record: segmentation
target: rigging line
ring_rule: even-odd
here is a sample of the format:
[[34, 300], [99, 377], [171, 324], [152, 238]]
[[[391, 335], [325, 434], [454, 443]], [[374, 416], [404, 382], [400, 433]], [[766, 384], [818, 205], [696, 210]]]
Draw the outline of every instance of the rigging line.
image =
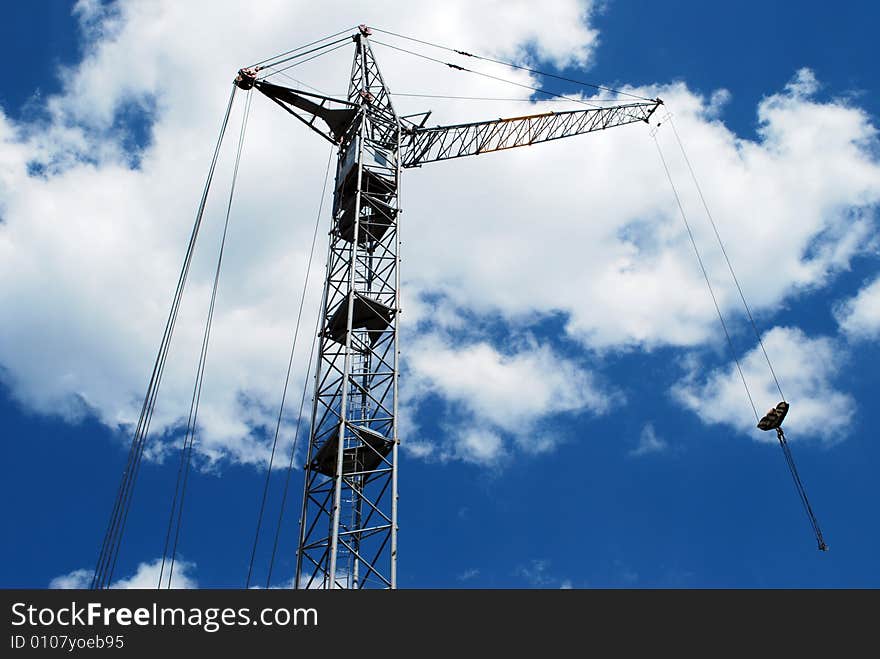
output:
[[372, 30], [455, 53], [460, 55], [494, 63], [529, 72], [534, 74], [557, 79], [579, 85], [647, 101], [655, 100], [638, 95], [600, 85], [534, 69], [521, 65], [476, 54], [430, 42], [417, 39], [377, 28], [371, 26]]
[[[296, 449], [308, 385], [322, 313], [319, 312], [317, 319], [308, 361], [297, 419], [289, 461], [286, 472], [285, 481], [274, 538], [266, 582], [266, 588], [269, 589], [281, 530]], [[323, 188], [314, 230], [307, 274], [300, 305], [300, 316], [308, 282], [308, 275], [314, 255], [316, 240], [326, 192], [330, 166], [335, 148], [331, 148], [328, 161]], [[297, 334], [300, 320], [298, 315], [297, 326]]]
[[[183, 449], [181, 454], [183, 477], [181, 485], [179, 470], [169, 525], [169, 534], [174, 512], [174, 507], [177, 502], [177, 488], [180, 493], [176, 516], [176, 526], [173, 545], [170, 554], [170, 564], [168, 574], [168, 588], [171, 588], [173, 574], [182, 522], [185, 498], [197, 426], [197, 420], [203, 383], [220, 275], [228, 232], [231, 209], [234, 197], [242, 152], [251, 106], [252, 94], [249, 93], [245, 104], [227, 205], [223, 230], [213, 282], [211, 298], [205, 327], [193, 395]], [[160, 589], [166, 560], [168, 556], [168, 534], [166, 540], [159, 577]]]
[[453, 64], [428, 56], [396, 46], [375, 40], [371, 40], [372, 43], [387, 47], [396, 50], [461, 71], [470, 73], [498, 81], [527, 89], [553, 97], [564, 99], [592, 107], [601, 107], [589, 102], [542, 89], [489, 74], [473, 70]]
[[246, 583], [246, 588], [250, 587], [252, 572], [261, 529], [274, 461], [292, 367], [300, 326], [305, 299], [307, 293], [314, 253], [329, 177], [330, 168], [335, 147], [331, 147], [327, 162], [319, 207], [312, 239], [304, 283], [296, 321], [279, 410], [267, 472], [262, 495]]
[[666, 174], [673, 192], [682, 218], [712, 299], [720, 322], [724, 332], [738, 371], [757, 421], [760, 419], [734, 347], [707, 272], [688, 221], [681, 201], [673, 181], [659, 142], [655, 133], [653, 138]]
[[[181, 288], [180, 296], [176, 297], [174, 311], [168, 336], [168, 340], [161, 358], [156, 387], [152, 393], [152, 398], [146, 417], [141, 435], [140, 455], [138, 455], [134, 476], [136, 480], [144, 445], [155, 409], [155, 403], [158, 396], [158, 388], [163, 376], [170, 346], [171, 336], [175, 328], [183, 292]], [[198, 223], [201, 224], [207, 199], [208, 188], [213, 177], [219, 155], [220, 144], [218, 142], [208, 179], [199, 207]], [[187, 259], [185, 263], [184, 287], [191, 263], [195, 244], [193, 236], [191, 246], [188, 251]], [[224, 121], [221, 136], [221, 140], [229, 119], [232, 101], [231, 96]], [[110, 573], [111, 578], [116, 565], [116, 561], [118, 557], [118, 548], [117, 554], [114, 558]], [[126, 508], [122, 523], [123, 530], [127, 522], [128, 509]], [[233, 94], [237, 91], [233, 85]]]
[[150, 421], [164, 370], [164, 365], [168, 352], [201, 223], [208, 194], [230, 115], [236, 88], [233, 84], [220, 130], [184, 259], [170, 310], [145, 397], [118, 493], [91, 584], [92, 590], [109, 585], [116, 562], [128, 512], [145, 439], [148, 433]]
[[[197, 376], [198, 393], [195, 394], [194, 409], [191, 405], [191, 421], [189, 429], [190, 436], [179, 506], [174, 542], [170, 557], [170, 564], [168, 578], [168, 588], [171, 588], [179, 538], [182, 525], [182, 517], [197, 425], [197, 419], [203, 383], [220, 273], [225, 247], [232, 204], [234, 197], [242, 150], [251, 107], [252, 94], [248, 93], [245, 106], [226, 212], [223, 232], [214, 279], [211, 299], [200, 360], [200, 372]], [[163, 562], [166, 557], [163, 553]]]
[[706, 213], [737, 289], [747, 315], [777, 388], [783, 401], [786, 400], [780, 384], [761, 337], [739, 281], [736, 275], [721, 237], [707, 203], [692, 166], [671, 116], [670, 114], [668, 118], [677, 142], [688, 168]]
[[336, 97], [345, 96], [345, 94], [330, 94], [309, 84], [304, 82], [282, 71], [277, 72], [283, 77], [299, 85], [310, 89], [315, 92], [327, 97]]
[[[389, 92], [393, 96], [404, 97], [434, 98], [438, 99], [465, 100], [523, 102], [534, 103], [535, 101], [528, 99], [508, 97], [482, 97], [468, 96], [446, 95], [433, 94], [405, 93]], [[543, 99], [543, 102], [555, 102], [571, 101], [575, 100], [566, 98], [560, 99], [553, 98], [549, 99]], [[607, 102], [611, 103], [620, 102], [614, 99], [594, 99], [590, 102], [600, 103], [598, 102]]]
[[182, 526], [182, 517], [189, 474], [197, 426], [197, 420], [212, 326], [220, 274], [228, 231], [229, 223], [245, 136], [248, 123], [253, 95], [249, 93], [246, 101], [236, 154], [219, 253], [214, 278], [210, 306], [203, 341], [202, 353], [200, 357], [200, 366], [201, 370], [197, 377], [198, 392], [196, 395], [194, 408], [191, 407], [191, 418], [189, 446], [181, 491], [174, 542], [170, 557], [170, 564], [168, 578], [168, 588], [171, 589], [173, 571], [175, 564], [180, 533]]
[[777, 430], [777, 435], [790, 471], [794, 480], [800, 498], [809, 519], [818, 543], [818, 548], [822, 551], [827, 551], [828, 548], [825, 542], [816, 517], [814, 513], [807, 497], [805, 488], [800, 478], [789, 446], [783, 430], [780, 426]]
[[812, 511], [807, 500], [804, 486], [800, 479], [789, 447], [786, 438], [782, 435], [777, 434], [787, 466], [794, 481], [799, 498], [805, 511], [810, 518], [811, 524], [815, 534], [817, 525], [813, 519]]
[[[753, 329], [761, 347], [769, 368], [780, 394], [785, 402], [784, 395], [770, 361], [737, 278], [727, 254], [726, 250], [699, 184], [692, 166], [670, 115], [667, 119], [672, 126], [675, 137], [688, 168], [718, 242], [726, 261], [732, 277], [735, 282]], [[798, 496], [810, 522], [820, 550], [827, 550], [818, 522], [807, 497], [806, 490], [801, 480], [789, 446], [781, 427], [777, 427], [777, 436], [788, 468], [795, 484]], [[745, 379], [740, 368], [740, 375], [745, 386]], [[660, 148], [655, 135], [654, 139], [659, 152]], [[667, 167], [667, 177], [669, 172]]]
[[262, 65], [277, 58], [281, 58], [309, 47], [328, 40], [343, 34], [348, 33], [356, 28], [353, 26], [340, 31], [295, 48], [289, 50], [268, 58], [264, 59], [253, 64], [249, 68]]
[[286, 471], [285, 482], [273, 544], [266, 584], [266, 588], [269, 588], [279, 541], [286, 505], [294, 459], [296, 451], [306, 395], [308, 390], [308, 382], [310, 378], [314, 357], [315, 347], [318, 341], [317, 333], [320, 327], [321, 316], [319, 313], [315, 328], [315, 332], [303, 384], [303, 388], [291, 452], [288, 466]]
[[273, 62], [269, 65], [261, 66], [260, 69], [275, 67], [292, 60], [298, 59], [305, 56], [325, 49], [335, 45], [350, 41], [349, 37], [347, 36], [316, 47], [280, 60]]
[[330, 49], [303, 60], [295, 62], [286, 66], [283, 68], [258, 78], [260, 80], [265, 80], [272, 76], [300, 65], [317, 58], [335, 51], [346, 46], [348, 41], [347, 38], [344, 42]]

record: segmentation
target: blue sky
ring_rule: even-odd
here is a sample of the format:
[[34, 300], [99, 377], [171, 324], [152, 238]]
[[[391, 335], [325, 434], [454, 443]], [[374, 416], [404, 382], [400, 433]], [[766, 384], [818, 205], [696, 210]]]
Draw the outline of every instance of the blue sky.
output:
[[[532, 28], [529, 7], [509, 2], [506, 36], [486, 35], [496, 7], [488, 3], [468, 19], [451, 10], [430, 22], [414, 7], [399, 15], [383, 3], [363, 18], [346, 8], [263, 18], [295, 29], [248, 35], [227, 48], [226, 24], [243, 10], [233, 5], [188, 34], [180, 16], [93, 3], [21, 3], [7, 7], [0, 49], [17, 70], [0, 87], [5, 158], [0, 167], [0, 255], [5, 254], [0, 369], [3, 523], [0, 586], [40, 587], [93, 566], [125, 459], [132, 409], [145, 387], [230, 78], [237, 67], [342, 28], [340, 15], [469, 50], [532, 58], [539, 68], [613, 86], [628, 85], [667, 98], [743, 281], [792, 404], [789, 439], [831, 551], [818, 553], [778, 446], [748, 429], [749, 405], [742, 390], [726, 386], [732, 360], [673, 205], [647, 129], [581, 138], [582, 151], [554, 145], [410, 172], [409, 233], [404, 237], [405, 283], [412, 292], [403, 317], [409, 354], [402, 386], [411, 446], [401, 454], [401, 587], [879, 587], [880, 536], [876, 518], [880, 453], [870, 415], [880, 390], [880, 294], [876, 207], [880, 194], [877, 124], [879, 78], [869, 50], [877, 11], [870, 3], [740, 3], [730, 11], [699, 2], [580, 5], [562, 0]], [[304, 264], [302, 238], [310, 233], [327, 152], [257, 97], [254, 146], [243, 158], [240, 224], [218, 304], [230, 311], [209, 355], [207, 377], [219, 392], [208, 396], [202, 458], [191, 484], [181, 549], [190, 585], [243, 586], [265, 471], [266, 420], [277, 405]], [[152, 458], [142, 468], [117, 576], [132, 578], [160, 555], [175, 467], [176, 409], [194, 369], [184, 328]], [[545, 255], [567, 253], [559, 235], [507, 232], [531, 219], [527, 197], [558, 184], [560, 190], [540, 202], [548, 215], [603, 228], [579, 233], [585, 261], [563, 268]], [[637, 282], [658, 284], [657, 293], [629, 292], [626, 277], [607, 280], [632, 302], [618, 310], [588, 280], [608, 274], [600, 253], [617, 247], [629, 235], [651, 266]], [[396, 63], [390, 50], [376, 49], [394, 90], [453, 93], [457, 79]], [[756, 348], [717, 256], [708, 261], [724, 297], [738, 356]], [[437, 104], [438, 121], [500, 116], [493, 103]], [[288, 514], [275, 573], [279, 584], [291, 578], [296, 520]], [[196, 261], [190, 319], [197, 328], [212, 243], [208, 233], [203, 261]], [[769, 245], [754, 236], [756, 212], [784, 228]], [[344, 86], [316, 68], [301, 78], [329, 92]], [[268, 519], [276, 519], [282, 472], [272, 478]], [[453, 187], [449, 217], [429, 196]], [[288, 510], [298, 510], [302, 471], [295, 470]], [[699, 416], [685, 395], [700, 396], [717, 415]], [[588, 8], [580, 28], [553, 21]], [[483, 222], [467, 243], [450, 230]], [[263, 537], [256, 573], [264, 576], [269, 543]], [[761, 365], [754, 359], [754, 389], [763, 391]], [[687, 206], [693, 223], [703, 223], [697, 204]], [[514, 275], [504, 270], [508, 254], [519, 264]], [[476, 95], [483, 81], [470, 82], [463, 92]], [[689, 185], [679, 163], [675, 183]], [[275, 218], [273, 206], [297, 209]], [[761, 396], [759, 412], [778, 401]], [[534, 167], [521, 185], [511, 178]], [[580, 91], [548, 82], [553, 91]]]

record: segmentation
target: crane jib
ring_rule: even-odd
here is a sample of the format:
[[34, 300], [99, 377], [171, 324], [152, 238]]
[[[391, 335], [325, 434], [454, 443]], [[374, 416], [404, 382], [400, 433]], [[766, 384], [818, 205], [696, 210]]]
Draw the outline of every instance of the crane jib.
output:
[[658, 99], [650, 102], [629, 103], [597, 108], [559, 112], [549, 112], [510, 118], [502, 118], [479, 122], [427, 128], [415, 128], [408, 131], [409, 137], [402, 164], [405, 168], [414, 167], [427, 163], [531, 145], [638, 122], [647, 122], [662, 102]]

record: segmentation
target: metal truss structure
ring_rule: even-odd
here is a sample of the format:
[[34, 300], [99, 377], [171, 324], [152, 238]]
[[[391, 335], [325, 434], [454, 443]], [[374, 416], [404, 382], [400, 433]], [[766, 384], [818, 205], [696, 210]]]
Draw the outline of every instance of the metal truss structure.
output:
[[509, 149], [578, 135], [636, 122], [647, 122], [657, 105], [653, 103], [632, 103], [607, 107], [561, 112], [556, 112], [456, 125], [412, 129], [404, 158], [403, 167], [413, 167], [426, 163]]
[[539, 143], [649, 119], [662, 101], [630, 103], [568, 112], [550, 113], [459, 125], [425, 128], [397, 115], [370, 46], [370, 29], [363, 26], [353, 36], [355, 51], [347, 99], [336, 99], [272, 84], [257, 77], [257, 69], [241, 69], [235, 83], [242, 89], [255, 88], [324, 138], [338, 145], [332, 224], [323, 298], [314, 394], [299, 533], [295, 588], [397, 588], [398, 484], [398, 316], [400, 308], [399, 243], [398, 226], [401, 170], [421, 164]]

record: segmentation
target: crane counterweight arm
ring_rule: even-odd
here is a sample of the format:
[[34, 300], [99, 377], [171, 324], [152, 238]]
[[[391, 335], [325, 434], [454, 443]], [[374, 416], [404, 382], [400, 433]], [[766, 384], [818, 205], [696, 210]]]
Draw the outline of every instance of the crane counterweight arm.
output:
[[[357, 113], [357, 106], [351, 102], [278, 85], [256, 78], [256, 71], [252, 69], [241, 69], [235, 81], [236, 86], [245, 90], [255, 88], [327, 140], [333, 143], [338, 143], [344, 133], [351, 124]], [[316, 119], [321, 119], [324, 125], [316, 124]]]
[[402, 167], [415, 167], [427, 163], [525, 146], [619, 126], [640, 121], [647, 122], [662, 102], [659, 98], [653, 101], [624, 104], [614, 106], [562, 112], [550, 112], [520, 117], [499, 119], [489, 121], [428, 128], [417, 127], [409, 130], [409, 141], [406, 147], [402, 163]]

